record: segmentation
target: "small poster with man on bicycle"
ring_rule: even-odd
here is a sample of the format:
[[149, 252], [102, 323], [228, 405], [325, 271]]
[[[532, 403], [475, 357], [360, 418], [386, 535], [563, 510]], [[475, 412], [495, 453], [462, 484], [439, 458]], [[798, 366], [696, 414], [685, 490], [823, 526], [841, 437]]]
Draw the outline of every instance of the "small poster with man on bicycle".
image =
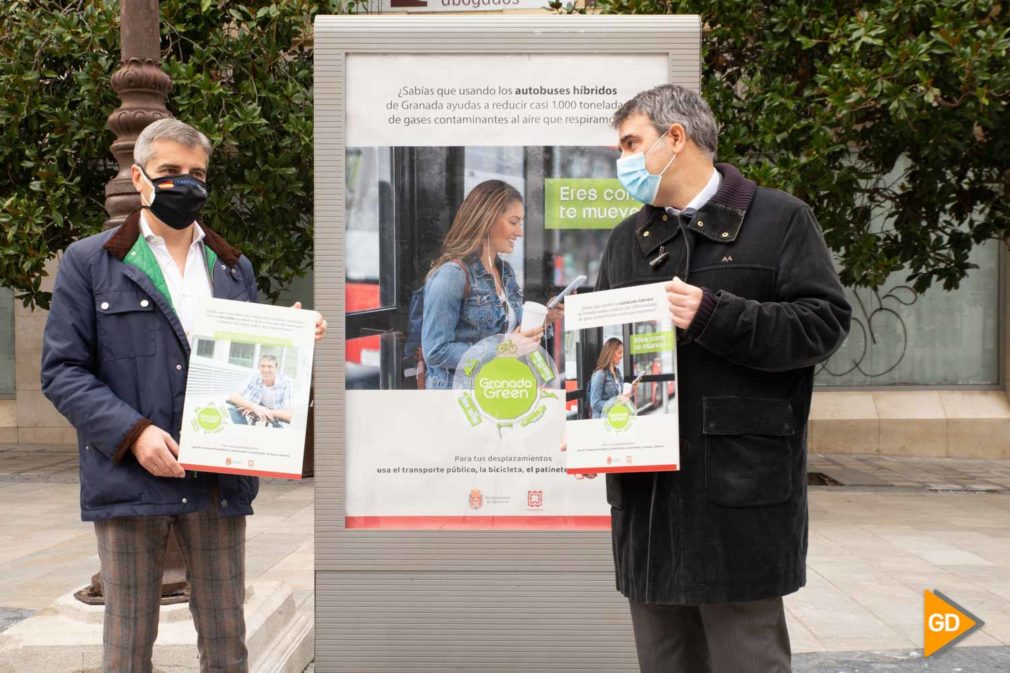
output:
[[225, 473], [300, 479], [309, 399], [316, 314], [312, 311], [209, 298], [200, 307], [195, 317], [180, 446], [179, 461], [186, 469]]

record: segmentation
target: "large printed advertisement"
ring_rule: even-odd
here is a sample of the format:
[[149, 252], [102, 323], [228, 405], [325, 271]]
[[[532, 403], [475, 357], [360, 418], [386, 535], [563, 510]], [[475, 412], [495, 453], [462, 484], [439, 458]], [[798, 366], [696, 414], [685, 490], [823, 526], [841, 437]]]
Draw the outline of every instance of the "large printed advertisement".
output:
[[634, 347], [673, 327], [656, 322], [588, 326], [565, 336], [563, 289], [593, 288], [609, 230], [640, 207], [616, 181], [617, 137], [609, 121], [618, 107], [638, 92], [668, 81], [668, 55], [349, 55], [346, 60], [346, 524], [348, 528], [445, 529], [596, 529], [610, 526], [603, 477], [566, 472], [566, 420], [591, 419], [592, 379], [604, 345], [620, 339], [630, 346], [617, 369], [634, 388], [624, 398], [651, 411], [669, 407], [676, 393], [667, 349]]

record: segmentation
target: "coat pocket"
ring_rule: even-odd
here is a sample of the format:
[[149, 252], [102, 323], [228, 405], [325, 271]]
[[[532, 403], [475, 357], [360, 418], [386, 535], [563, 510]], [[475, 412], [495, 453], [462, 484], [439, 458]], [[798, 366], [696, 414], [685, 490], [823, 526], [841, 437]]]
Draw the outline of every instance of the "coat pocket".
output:
[[156, 355], [154, 301], [145, 294], [137, 291], [128, 290], [101, 293], [95, 295], [95, 308], [97, 315], [98, 342], [102, 353], [102, 359], [106, 361]]
[[98, 510], [120, 504], [137, 504], [145, 502], [146, 480], [140, 473], [147, 473], [130, 454], [121, 464], [115, 464], [92, 445], [91, 448], [80, 452], [80, 487], [82, 508], [88, 510]]
[[796, 447], [796, 431], [790, 401], [786, 399], [734, 397], [706, 397], [703, 401], [703, 431], [706, 449], [706, 488], [710, 502], [731, 507], [747, 507], [780, 504], [789, 500], [793, 491], [793, 476]]

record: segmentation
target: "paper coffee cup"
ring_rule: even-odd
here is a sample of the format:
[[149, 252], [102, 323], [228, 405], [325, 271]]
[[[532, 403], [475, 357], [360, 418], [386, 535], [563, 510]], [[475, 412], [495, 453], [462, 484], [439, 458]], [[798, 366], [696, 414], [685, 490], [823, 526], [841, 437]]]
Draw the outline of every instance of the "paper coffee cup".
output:
[[623, 394], [626, 395], [630, 395], [632, 391], [632, 384], [629, 382], [625, 382], [623, 385]]
[[523, 314], [520, 328], [521, 332], [525, 332], [542, 327], [544, 324], [548, 311], [546, 306], [536, 302], [528, 301], [523, 304]]

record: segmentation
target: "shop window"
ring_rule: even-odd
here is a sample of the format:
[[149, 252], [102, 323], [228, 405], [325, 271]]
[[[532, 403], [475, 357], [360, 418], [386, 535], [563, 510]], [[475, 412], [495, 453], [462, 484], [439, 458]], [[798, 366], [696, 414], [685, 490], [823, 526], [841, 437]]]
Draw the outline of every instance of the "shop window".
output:
[[347, 148], [346, 155], [346, 249], [355, 252], [346, 258], [346, 312], [351, 313], [391, 306], [395, 300], [393, 283], [383, 281], [383, 268], [389, 266], [394, 250], [391, 203], [388, 193], [391, 183], [390, 149], [375, 147]]
[[229, 354], [229, 363], [235, 365], [250, 368], [255, 367], [255, 352], [256, 348], [255, 344], [242, 343], [238, 342], [231, 342]]
[[215, 341], [210, 339], [198, 339], [196, 353], [199, 357], [213, 358], [215, 350]]
[[919, 295], [905, 283], [907, 272], [894, 273], [879, 290], [845, 290], [853, 311], [851, 331], [842, 346], [826, 363], [818, 367], [815, 382], [820, 387], [857, 386], [861, 387], [912, 386], [995, 386], [999, 385], [1000, 297], [999, 286], [1001, 257], [997, 240], [978, 246], [971, 254], [970, 261], [977, 266], [956, 290], [948, 292], [938, 285]]

